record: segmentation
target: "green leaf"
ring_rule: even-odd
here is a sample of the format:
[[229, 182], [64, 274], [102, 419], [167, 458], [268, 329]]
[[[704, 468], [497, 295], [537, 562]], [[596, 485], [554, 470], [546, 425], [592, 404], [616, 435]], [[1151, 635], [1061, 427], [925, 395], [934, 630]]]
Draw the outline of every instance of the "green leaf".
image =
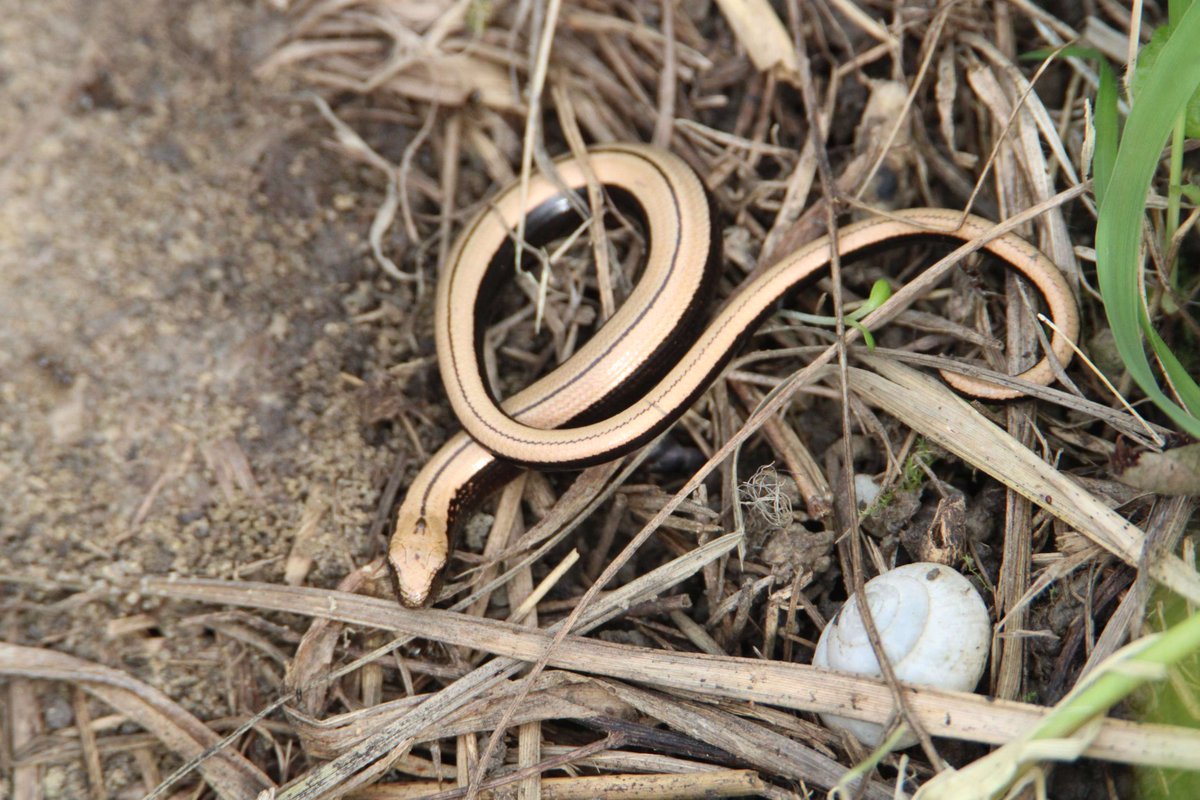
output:
[[[1179, 37], [1172, 33], [1176, 27], [1176, 11], [1172, 6], [1172, 25], [1162, 26], [1156, 29], [1147, 43], [1139, 51], [1131, 86], [1134, 102], [1138, 101], [1140, 95], [1151, 82], [1155, 81], [1159, 73], [1161, 54], [1169, 41], [1179, 41]], [[1186, 106], [1185, 119], [1185, 135], [1189, 138], [1200, 138], [1200, 91], [1194, 84]], [[1164, 73], [1163, 81], [1171, 81], [1178, 77], [1169, 64]], [[1190, 39], [1190, 46], [1193, 60], [1197, 59], [1198, 40]], [[1181, 17], [1188, 16], [1184, 12]]]
[[1041, 61], [1051, 58], [1068, 58], [1072, 57], [1103, 62], [1105, 58], [1103, 52], [1096, 48], [1088, 47], [1073, 44], [1068, 46], [1041, 48], [1021, 54], [1018, 58], [1023, 61]]
[[855, 321], [860, 320], [884, 304], [892, 295], [891, 285], [885, 280], [879, 279], [874, 282], [868, 298], [864, 303], [849, 316], [848, 320]]
[[870, 352], [875, 349], [875, 341], [873, 335], [870, 330], [865, 327], [862, 323], [854, 319], [846, 318], [846, 324], [858, 330], [862, 337], [865, 344]]
[[1168, 0], [1168, 16], [1173, 26], [1175, 21], [1181, 18], [1192, 4], [1193, 0]]
[[1135, 96], [1100, 208], [1096, 236], [1098, 282], [1105, 301], [1105, 309], [1119, 353], [1137, 384], [1179, 427], [1193, 436], [1200, 437], [1200, 407], [1190, 402], [1200, 390], [1182, 368], [1175, 376], [1177, 361], [1172, 357], [1166, 363], [1182, 396], [1189, 399], [1190, 413], [1178, 405], [1160, 389], [1147, 356], [1139, 330], [1146, 332], [1157, 350], [1158, 342], [1143, 309], [1139, 282], [1141, 234], [1146, 199], [1163, 147], [1178, 115], [1182, 113], [1200, 85], [1200, 59], [1195, 56], [1200, 38], [1200, 4], [1194, 4], [1174, 24], [1174, 34], [1159, 45], [1153, 56], [1152, 69], [1158, 76], [1140, 76], [1140, 89]]
[[1093, 189], [1098, 204], [1102, 204], [1116, 160], [1119, 140], [1119, 121], [1118, 96], [1115, 76], [1109, 64], [1102, 60], [1099, 64], [1099, 85], [1096, 96], [1094, 109], [1095, 143], [1092, 163]]
[[1160, 361], [1161, 366], [1179, 396], [1185, 407], [1195, 415], [1200, 415], [1200, 387], [1172, 351], [1153, 328], [1149, 327], [1147, 331], [1149, 341]]

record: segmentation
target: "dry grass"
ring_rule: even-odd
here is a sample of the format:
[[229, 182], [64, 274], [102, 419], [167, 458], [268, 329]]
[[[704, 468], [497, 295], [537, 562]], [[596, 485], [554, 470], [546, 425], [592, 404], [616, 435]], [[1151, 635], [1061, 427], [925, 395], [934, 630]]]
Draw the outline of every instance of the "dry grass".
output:
[[[894, 276], [908, 287], [871, 319], [881, 349], [837, 348], [828, 331], [772, 320], [754, 346], [656, 447], [566, 481], [530, 474], [502, 492], [453, 565], [438, 610], [409, 611], [394, 604], [378, 562], [358, 566], [334, 591], [300, 587], [313, 563], [304, 543], [327, 515], [328, 499], [313, 489], [284, 572], [289, 585], [157, 578], [71, 585], [84, 598], [116, 591], [246, 611], [205, 621], [287, 676], [251, 716], [203, 723], [157, 690], [115, 670], [45, 649], [0, 644], [0, 674], [7, 677], [12, 786], [28, 786], [40, 763], [81, 758], [98, 798], [105, 757], [133, 751], [157, 797], [199, 796], [194, 770], [218, 796], [291, 798], [800, 796], [832, 787], [868, 753], [820, 725], [814, 712], [833, 712], [887, 724], [901, 716], [922, 734], [922, 752], [887, 756], [858, 785], [859, 796], [882, 800], [1016, 737], [1089, 669], [1153, 625], [1155, 583], [1200, 603], [1200, 577], [1175, 550], [1191, 519], [1192, 502], [1131, 491], [1106, 477], [1117, 437], [1154, 444], [1164, 430], [1135, 416], [1078, 360], [1058, 389], [1029, 388], [1032, 400], [975, 409], [904, 364], [971, 360], [966, 370], [1011, 372], [1040, 347], [1035, 308], [1016, 281], [965, 274], [974, 245], [929, 270], [923, 253], [839, 266], [818, 300], [826, 313], [864, 295], [874, 277]], [[363, 190], [379, 203], [367, 236], [382, 281], [393, 281], [422, 336], [437, 265], [459, 225], [494, 189], [587, 142], [647, 140], [676, 152], [701, 174], [724, 218], [730, 285], [823, 230], [834, 215], [929, 204], [989, 215], [1037, 242], [1077, 284], [1087, 319], [1099, 319], [1088, 278], [1085, 104], [1096, 79], [1082, 61], [1030, 69], [1017, 54], [1079, 38], [1123, 58], [1124, 10], [1096, 2], [1094, 16], [1062, 20], [1033, 2], [888, 4], [847, 1], [691, 3], [311, 0], [289, 9], [287, 35], [258, 73], [289, 76], [313, 96], [311, 124], [328, 126], [330, 157], [365, 164]], [[933, 511], [951, 489], [968, 499], [949, 559], [975, 577], [995, 620], [992, 664], [978, 696], [825, 673], [807, 665], [817, 633], [848, 593], [934, 535]], [[565, 356], [620, 296], [640, 244], [625, 231], [610, 251], [599, 223], [529, 285], [487, 334], [487, 369], [505, 391]], [[1108, 718], [1093, 731], [1084, 753], [1107, 764], [1072, 773], [1095, 796], [1130, 779], [1120, 765], [1200, 770], [1196, 730]], [[68, 681], [156, 736], [157, 741], [100, 724], [77, 697], [78, 739], [38, 749], [39, 731], [24, 727], [32, 680]], [[376, 533], [410, 473], [441, 441], [418, 404], [387, 411], [400, 461], [380, 499]], [[229, 493], [257, 490], [240, 454], [203, 449]], [[868, 473], [900, 502], [860, 520], [853, 474]], [[163, 746], [185, 761], [173, 775], [159, 776], [151, 754]], [[269, 611], [312, 619], [298, 643]], [[269, 744], [258, 764], [238, 749], [248, 736]], [[429, 358], [395, 366], [394, 377], [432, 369]], [[776, 480], [743, 482], [769, 463]]]

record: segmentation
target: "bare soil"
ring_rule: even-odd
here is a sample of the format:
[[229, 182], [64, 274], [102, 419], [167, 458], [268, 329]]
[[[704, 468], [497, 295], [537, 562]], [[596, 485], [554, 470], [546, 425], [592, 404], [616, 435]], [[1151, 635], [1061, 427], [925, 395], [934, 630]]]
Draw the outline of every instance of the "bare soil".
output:
[[[201, 718], [212, 719], [262, 699], [237, 695], [279, 685], [279, 674], [260, 674], [260, 660], [240, 658], [233, 642], [137, 596], [78, 596], [62, 605], [22, 601], [42, 594], [46, 579], [119, 577], [153, 572], [278, 581], [294, 547], [313, 559], [307, 583], [328, 584], [377, 551], [383, 540], [366, 536], [382, 482], [393, 465], [392, 430], [365, 424], [360, 398], [418, 346], [399, 320], [403, 296], [378, 294], [363, 237], [370, 219], [361, 202], [363, 178], [325, 150], [305, 101], [286, 86], [259, 83], [251, 72], [281, 35], [283, 19], [260, 2], [41, 1], [0, 3], [0, 573], [20, 582], [1, 596], [4, 641], [50, 646], [126, 670], [158, 687]], [[47, 797], [84, 797], [81, 769], [53, 767], [47, 777]], [[70, 689], [56, 688], [62, 703], [50, 724], [71, 724]], [[322, 512], [297, 545], [297, 525], [307, 507]]]

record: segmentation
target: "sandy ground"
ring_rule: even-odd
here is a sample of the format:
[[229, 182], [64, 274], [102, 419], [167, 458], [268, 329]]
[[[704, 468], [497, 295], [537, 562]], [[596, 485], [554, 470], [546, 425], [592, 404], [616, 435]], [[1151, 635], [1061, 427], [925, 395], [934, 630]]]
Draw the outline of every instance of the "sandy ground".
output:
[[[323, 145], [328, 131], [307, 102], [287, 86], [262, 84], [251, 73], [283, 32], [284, 19], [261, 2], [0, 1], [0, 574], [0, 640], [60, 649], [125, 670], [157, 686], [204, 719], [260, 707], [283, 668], [203, 626], [135, 596], [69, 595], [46, 587], [65, 575], [88, 579], [165, 572], [279, 582], [290, 553], [314, 557], [306, 583], [328, 585], [383, 546], [366, 534], [384, 482], [407, 439], [390, 422], [380, 422], [376, 399], [395, 387], [386, 369], [432, 350], [426, 339], [405, 332], [404, 293], [379, 278], [364, 241], [379, 186]], [[83, 796], [77, 768], [48, 772], [49, 796]], [[62, 712], [48, 717], [49, 726], [70, 724], [70, 692], [59, 686], [42, 698]], [[418, 369], [417, 391], [429, 377]]]

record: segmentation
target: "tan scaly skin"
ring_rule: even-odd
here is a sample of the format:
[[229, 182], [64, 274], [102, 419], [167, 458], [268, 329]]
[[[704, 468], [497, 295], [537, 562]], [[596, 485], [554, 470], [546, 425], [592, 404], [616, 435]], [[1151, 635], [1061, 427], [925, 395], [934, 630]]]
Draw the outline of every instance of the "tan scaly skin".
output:
[[[788, 290], [824, 269], [830, 259], [830, 241], [826, 236], [789, 254], [737, 289], [701, 332], [679, 333], [694, 325], [701, 295], [710, 290], [719, 258], [706, 195], [700, 180], [686, 164], [668, 153], [641, 144], [599, 147], [588, 155], [593, 172], [613, 197], [623, 198], [643, 224], [649, 244], [643, 275], [623, 306], [568, 361], [498, 406], [486, 388], [475, 345], [484, 323], [479, 295], [501, 273], [512, 270], [512, 234], [522, 216], [544, 223], [558, 213], [577, 220], [554, 183], [541, 177], [532, 178], [523, 206], [517, 186], [508, 187], [461, 233], [437, 286], [435, 325], [440, 368], [450, 401], [466, 431], [450, 439], [417, 476], [399, 510], [389, 555], [401, 601], [410, 607], [426, 604], [448, 559], [452, 537], [472, 508], [516, 474], [516, 465], [544, 469], [579, 468], [615, 459], [652, 439], [692, 404]], [[948, 209], [912, 209], [839, 227], [838, 248], [843, 259], [867, 248], [921, 238], [971, 241], [991, 231], [991, 222]], [[1012, 233], [988, 241], [984, 248], [1030, 280], [1043, 295], [1056, 329], [1050, 345], [1059, 364], [1069, 363], [1080, 325], [1075, 299], [1061, 271], [1038, 249]], [[1010, 399], [1021, 393], [978, 379], [943, 371], [943, 378], [957, 390], [985, 399]], [[558, 161], [561, 182], [574, 191], [586, 185], [583, 172], [573, 160]], [[1042, 385], [1053, 381], [1052, 365], [1046, 357], [1018, 377]]]

